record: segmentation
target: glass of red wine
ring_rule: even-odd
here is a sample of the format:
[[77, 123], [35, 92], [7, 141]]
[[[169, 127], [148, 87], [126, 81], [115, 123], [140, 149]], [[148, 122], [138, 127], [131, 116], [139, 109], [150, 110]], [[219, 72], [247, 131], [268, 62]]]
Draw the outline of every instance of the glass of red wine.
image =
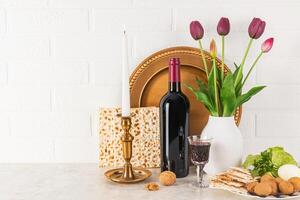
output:
[[206, 163], [208, 163], [209, 159], [210, 145], [211, 147], [212, 138], [201, 138], [201, 136], [197, 135], [193, 135], [195, 136], [189, 136], [188, 139], [191, 150], [191, 161], [195, 166], [196, 164], [197, 180], [196, 186], [202, 188], [206, 188], [208, 187], [208, 183], [205, 183], [203, 180], [204, 170], [203, 170]]

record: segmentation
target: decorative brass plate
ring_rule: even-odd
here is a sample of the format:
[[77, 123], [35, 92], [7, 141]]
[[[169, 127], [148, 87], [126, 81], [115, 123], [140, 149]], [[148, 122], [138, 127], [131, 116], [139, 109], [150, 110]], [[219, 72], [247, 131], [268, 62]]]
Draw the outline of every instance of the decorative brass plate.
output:
[[[170, 58], [175, 57], [180, 58], [182, 67], [181, 68], [181, 86], [183, 93], [185, 93], [189, 99], [191, 107], [190, 108], [190, 135], [200, 135], [208, 120], [209, 113], [201, 103], [197, 101], [193, 94], [188, 89], [184, 87], [184, 84], [188, 84], [196, 87], [195, 78], [197, 76], [202, 80], [207, 82], [205, 73], [204, 64], [203, 66], [201, 55], [198, 49], [190, 47], [175, 47], [171, 48], [165, 49], [153, 54], [147, 58], [135, 69], [130, 78], [131, 100], [131, 107], [141, 107], [154, 106], [158, 107], [161, 99], [168, 89], [168, 63]], [[239, 107], [235, 114], [235, 120], [237, 125], [239, 124], [241, 117], [241, 107]], [[205, 52], [205, 58], [210, 69], [211, 67], [211, 58], [209, 53]], [[221, 61], [217, 60], [218, 67], [221, 67]], [[227, 65], [224, 71], [228, 71]]]
[[140, 182], [146, 179], [152, 175], [151, 171], [147, 170], [148, 169], [138, 168], [133, 168], [134, 178], [135, 179], [125, 179], [122, 177], [124, 169], [123, 168], [119, 168], [117, 169], [113, 169], [105, 172], [105, 176], [109, 179], [115, 182], [120, 183], [135, 183]]

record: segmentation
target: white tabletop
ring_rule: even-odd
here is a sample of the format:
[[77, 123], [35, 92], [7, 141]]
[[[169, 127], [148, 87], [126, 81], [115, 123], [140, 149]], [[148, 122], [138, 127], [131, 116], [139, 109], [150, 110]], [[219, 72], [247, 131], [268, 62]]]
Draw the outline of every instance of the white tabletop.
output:
[[225, 191], [209, 189], [199, 190], [190, 186], [190, 182], [195, 179], [195, 173], [191, 171], [189, 177], [178, 179], [175, 185], [167, 187], [162, 185], [159, 191], [152, 192], [145, 190], [144, 185], [148, 182], [158, 182], [158, 169], [152, 170], [153, 174], [149, 179], [141, 183], [135, 184], [118, 184], [108, 181], [103, 174], [105, 169], [98, 168], [97, 164], [2, 164], [0, 167], [0, 200], [103, 200], [109, 199], [124, 200], [141, 200], [152, 199], [157, 200], [175, 200], [185, 199], [190, 200], [194, 199], [201, 200], [219, 200], [245, 199]]

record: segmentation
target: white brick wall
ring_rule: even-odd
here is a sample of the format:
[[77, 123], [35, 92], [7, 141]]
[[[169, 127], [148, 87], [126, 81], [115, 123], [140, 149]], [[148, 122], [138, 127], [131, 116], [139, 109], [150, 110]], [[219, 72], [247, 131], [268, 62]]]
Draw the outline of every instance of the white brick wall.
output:
[[95, 29], [96, 32], [101, 33], [108, 31], [112, 32], [113, 31], [122, 31], [124, 24], [126, 24], [126, 28], [129, 31], [166, 31], [171, 30], [172, 20], [172, 13], [170, 9], [111, 9], [97, 9], [94, 11]]
[[71, 9], [64, 9], [66, 10], [58, 9], [7, 9], [7, 32], [10, 34], [14, 33], [18, 33], [33, 34], [31, 33], [40, 34], [62, 34], [86, 33], [88, 30], [88, 14], [87, 10]]
[[10, 36], [6, 34], [2, 34], [4, 35], [0, 37], [0, 42], [3, 46], [0, 46], [0, 59], [4, 61], [19, 59], [32, 59], [34, 60], [39, 58], [44, 59], [49, 57], [50, 53], [50, 43], [48, 38], [43, 36], [44, 37], [34, 36]]
[[0, 101], [0, 110], [1, 112], [6, 111], [13, 111], [18, 112], [33, 111], [37, 112], [46, 111], [51, 111], [51, 99], [50, 88], [48, 87], [40, 87], [35, 85], [27, 86], [22, 86], [4, 85], [6, 86], [1, 86], [0, 91], [1, 96]]
[[17, 137], [47, 137], [51, 138], [56, 137], [75, 137], [79, 136], [82, 137], [91, 135], [91, 130], [90, 117], [88, 113], [82, 112], [52, 112], [40, 113], [24, 112], [20, 114], [16, 113], [11, 116], [11, 134]]
[[[121, 31], [120, 34], [116, 34], [114, 33], [102, 35], [89, 33], [85, 35], [75, 35], [77, 36], [70, 35], [53, 37], [52, 42], [52, 53], [54, 58], [63, 59], [68, 59], [75, 60], [79, 59], [83, 60], [104, 59], [121, 59], [121, 49], [116, 47], [120, 46], [122, 40], [121, 35]], [[111, 40], [106, 39], [111, 37]]]
[[[57, 62], [47, 61], [32, 62], [24, 61], [17, 62], [8, 62], [8, 73], [9, 75], [8, 84], [13, 84], [32, 85], [36, 84], [43, 85], [50, 85], [48, 84], [57, 85], [66, 85], [71, 84], [73, 85], [88, 84], [89, 71], [88, 70], [88, 62], [74, 61], [70, 62], [62, 61]], [[6, 79], [3, 77], [3, 81]]]
[[254, 48], [258, 48], [263, 39], [269, 36], [275, 36], [274, 49], [261, 60], [247, 87], [252, 84], [267, 84], [268, 88], [244, 106], [241, 127], [245, 140], [245, 153], [257, 152], [271, 145], [283, 145], [300, 160], [299, 145], [300, 133], [298, 126], [300, 118], [300, 68], [299, 45], [300, 25], [297, 21], [300, 17], [300, 2], [296, 0], [254, 0], [250, 1], [226, 0], [172, 0], [58, 0], [0, 0], [0, 162], [97, 162], [98, 134], [98, 119], [97, 110], [102, 106], [120, 106], [121, 51], [122, 27], [126, 24], [129, 36], [129, 50], [131, 71], [148, 55], [163, 48], [179, 45], [197, 46], [190, 36], [188, 28], [190, 20], [201, 20], [206, 30], [203, 44], [207, 47], [212, 37], [219, 41], [215, 31], [217, 22], [222, 15], [230, 17], [232, 24], [232, 32], [227, 38], [227, 63], [240, 62], [247, 40], [247, 25], [254, 16], [263, 17], [267, 22], [266, 34], [254, 46], [250, 53], [250, 60], [257, 56]]

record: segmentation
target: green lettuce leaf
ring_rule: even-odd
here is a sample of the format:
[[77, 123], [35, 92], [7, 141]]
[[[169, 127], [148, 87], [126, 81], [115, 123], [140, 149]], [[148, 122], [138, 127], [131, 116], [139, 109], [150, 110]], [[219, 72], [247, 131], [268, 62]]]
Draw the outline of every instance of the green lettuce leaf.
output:
[[274, 146], [276, 147], [271, 147], [257, 155], [248, 155], [246, 159], [242, 165], [245, 168], [250, 169], [251, 172], [253, 176], [261, 176], [267, 173], [271, 173], [274, 177], [278, 177], [278, 169], [283, 165], [288, 164], [292, 164], [297, 165], [297, 163], [293, 156], [288, 153], [282, 147]]
[[256, 155], [254, 155], [250, 154], [250, 156], [249, 154], [242, 165], [245, 169], [246, 168], [253, 166], [256, 160], [257, 160], [262, 156], [258, 154]]
[[278, 168], [283, 165], [286, 164], [290, 164], [297, 165], [297, 163], [293, 156], [283, 150], [285, 149], [281, 147], [276, 146], [278, 147], [273, 147], [268, 149], [269, 153], [270, 151], [272, 155], [272, 163], [278, 167]]

